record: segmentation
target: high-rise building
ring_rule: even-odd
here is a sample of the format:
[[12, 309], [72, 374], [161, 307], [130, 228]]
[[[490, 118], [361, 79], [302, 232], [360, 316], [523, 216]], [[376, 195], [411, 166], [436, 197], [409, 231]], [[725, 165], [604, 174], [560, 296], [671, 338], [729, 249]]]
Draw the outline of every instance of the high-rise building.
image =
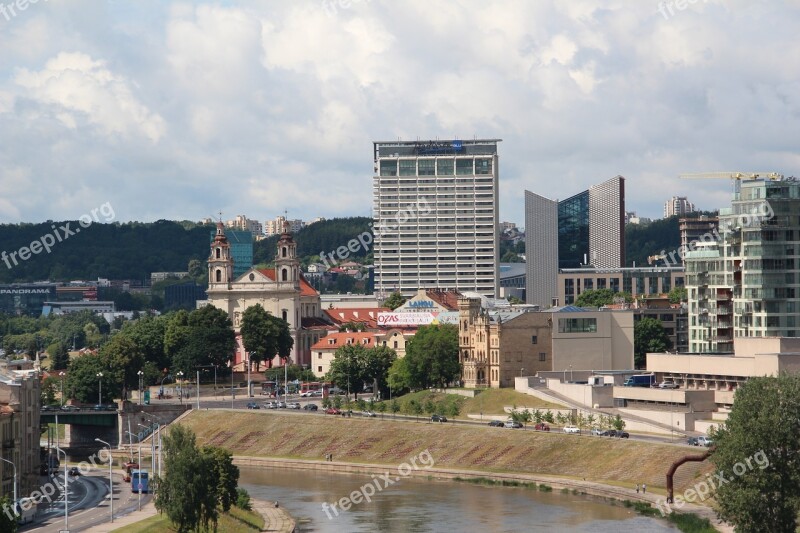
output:
[[498, 139], [374, 142], [373, 214], [374, 224], [375, 292], [379, 295], [387, 295], [397, 290], [406, 295], [413, 295], [421, 288], [455, 289], [461, 291], [473, 291], [489, 297], [497, 297], [499, 276], [498, 185]]
[[716, 217], [711, 217], [704, 215], [694, 218], [679, 218], [679, 229], [681, 237], [681, 246], [685, 249], [689, 249], [690, 243], [715, 239], [718, 232], [719, 219]]
[[695, 206], [688, 201], [687, 197], [682, 197], [674, 196], [664, 203], [664, 218], [668, 218], [675, 215], [682, 216], [695, 211]]
[[297, 219], [288, 219], [283, 216], [277, 216], [276, 218], [265, 222], [265, 235], [268, 237], [282, 234], [285, 230], [285, 226], [288, 222], [288, 230], [293, 233], [297, 233], [307, 225], [303, 220]]
[[[526, 191], [526, 256], [529, 266], [526, 276], [527, 303], [543, 306], [550, 306], [557, 295], [557, 277], [559, 268], [580, 268], [588, 266], [599, 268], [622, 268], [625, 263], [624, 236], [625, 210], [624, 177], [618, 176], [559, 202]], [[528, 250], [535, 250], [539, 253], [533, 259]]]
[[[251, 232], [244, 230], [236, 230], [226, 229], [225, 234], [230, 244], [230, 253], [233, 260], [233, 275], [234, 279], [240, 276], [246, 272], [253, 266], [254, 244], [253, 236]], [[210, 243], [213, 243], [216, 235], [216, 230], [210, 230]]]
[[226, 227], [228, 228], [249, 231], [255, 237], [263, 235], [263, 226], [258, 220], [249, 219], [244, 215], [237, 215], [235, 219], [226, 221]]
[[542, 308], [549, 308], [553, 303], [553, 299], [558, 296], [557, 277], [558, 273], [559, 241], [558, 221], [559, 207], [559, 201], [549, 199], [529, 191], [525, 191], [526, 263], [526, 303], [538, 305]]
[[800, 330], [800, 219], [800, 183], [793, 180], [773, 181], [758, 179], [741, 182], [739, 191], [734, 194], [731, 207], [720, 210], [718, 231], [713, 239], [703, 239], [683, 256], [686, 267], [690, 319], [689, 330], [689, 348], [691, 352], [732, 352], [734, 337], [797, 337]]

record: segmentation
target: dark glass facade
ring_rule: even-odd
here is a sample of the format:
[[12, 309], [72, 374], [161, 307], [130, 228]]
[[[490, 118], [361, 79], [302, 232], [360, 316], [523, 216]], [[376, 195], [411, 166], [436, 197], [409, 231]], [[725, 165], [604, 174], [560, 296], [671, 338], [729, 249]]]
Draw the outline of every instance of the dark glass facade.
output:
[[591, 262], [591, 258], [588, 257], [590, 247], [589, 224], [589, 191], [587, 190], [560, 202], [558, 206], [559, 258], [559, 268], [580, 268], [586, 261]]
[[29, 284], [21, 285], [0, 285], [0, 312], [11, 315], [41, 315], [44, 301], [54, 301], [56, 298], [56, 284]]
[[[233, 274], [234, 280], [249, 270], [253, 265], [254, 245], [251, 231], [237, 230], [226, 228], [224, 231], [230, 245], [230, 254], [233, 261]], [[209, 243], [213, 243], [216, 231], [212, 230], [210, 233], [210, 239]]]

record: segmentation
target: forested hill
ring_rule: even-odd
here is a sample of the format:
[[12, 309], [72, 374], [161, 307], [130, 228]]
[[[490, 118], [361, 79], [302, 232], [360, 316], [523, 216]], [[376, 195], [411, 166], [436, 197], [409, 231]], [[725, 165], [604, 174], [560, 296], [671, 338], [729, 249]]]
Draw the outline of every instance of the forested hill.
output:
[[[342, 246], [347, 247], [349, 241], [356, 238], [364, 232], [370, 232], [369, 237], [364, 236], [364, 242], [369, 243], [373, 235], [369, 226], [372, 219], [368, 217], [347, 217], [327, 220], [314, 223], [305, 227], [294, 237], [297, 244], [297, 255], [306, 263], [323, 253], [329, 254]], [[254, 251], [254, 264], [269, 263], [273, 261], [279, 236], [273, 236], [256, 243]], [[357, 251], [352, 253], [348, 251], [349, 257], [362, 259], [372, 252], [372, 244], [365, 247], [359, 243]]]
[[[0, 224], [0, 268], [0, 283], [39, 281], [95, 280], [99, 277], [111, 279], [149, 279], [151, 271], [186, 271], [191, 258], [205, 260], [209, 253], [209, 233], [214, 227], [186, 221], [182, 222], [161, 220], [153, 223], [95, 223], [83, 228], [78, 221], [29, 224]], [[27, 253], [26, 249], [38, 250], [39, 254]], [[44, 245], [50, 248], [49, 253]]]

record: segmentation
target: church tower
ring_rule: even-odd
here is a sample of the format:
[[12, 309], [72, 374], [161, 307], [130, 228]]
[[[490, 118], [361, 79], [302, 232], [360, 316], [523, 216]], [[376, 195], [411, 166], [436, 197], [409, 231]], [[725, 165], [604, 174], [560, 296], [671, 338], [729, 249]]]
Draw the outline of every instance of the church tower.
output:
[[276, 281], [280, 283], [286, 282], [299, 285], [300, 277], [299, 263], [296, 253], [296, 244], [289, 229], [289, 223], [285, 222], [283, 231], [277, 244], [277, 252], [275, 262], [275, 269]]
[[232, 281], [233, 273], [233, 261], [230, 255], [230, 245], [224, 231], [224, 226], [221, 221], [217, 223], [216, 233], [214, 240], [211, 244], [211, 254], [208, 260], [208, 275], [209, 289], [221, 284], [226, 285]]

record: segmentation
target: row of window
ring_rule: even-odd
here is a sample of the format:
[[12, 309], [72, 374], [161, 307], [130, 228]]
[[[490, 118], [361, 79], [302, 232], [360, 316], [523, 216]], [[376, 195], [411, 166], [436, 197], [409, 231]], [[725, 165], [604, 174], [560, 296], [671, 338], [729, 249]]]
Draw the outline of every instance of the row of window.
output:
[[492, 158], [439, 158], [437, 159], [414, 159], [380, 160], [380, 176], [421, 176], [444, 175], [449, 176], [454, 175], [487, 175], [492, 173]]

